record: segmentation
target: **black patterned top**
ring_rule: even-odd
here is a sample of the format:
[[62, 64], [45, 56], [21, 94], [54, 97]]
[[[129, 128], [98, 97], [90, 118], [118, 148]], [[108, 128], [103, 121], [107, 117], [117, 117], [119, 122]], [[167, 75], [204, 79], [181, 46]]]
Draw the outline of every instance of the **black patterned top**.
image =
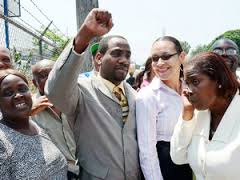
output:
[[25, 135], [14, 130], [0, 123], [0, 179], [3, 180], [64, 180], [68, 178], [66, 177], [67, 171], [67, 163], [65, 158], [62, 154], [52, 142], [48, 136], [39, 128], [39, 134], [32, 136]]

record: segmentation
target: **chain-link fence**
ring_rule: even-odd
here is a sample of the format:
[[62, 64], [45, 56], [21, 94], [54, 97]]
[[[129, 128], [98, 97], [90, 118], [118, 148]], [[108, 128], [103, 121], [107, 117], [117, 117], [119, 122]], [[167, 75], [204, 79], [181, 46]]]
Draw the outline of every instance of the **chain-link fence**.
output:
[[63, 47], [58, 46], [57, 42], [55, 42], [43, 36], [38, 32], [30, 29], [26, 27], [22, 24], [16, 20], [12, 18], [9, 18], [1, 14], [0, 15], [0, 46], [6, 46], [6, 44], [5, 21], [9, 22], [8, 23], [9, 28], [9, 49], [11, 50], [13, 59], [16, 63], [16, 65], [28, 64], [32, 64], [41, 59], [48, 58], [50, 59], [58, 53], [61, 52]]
[[[29, 71], [31, 65], [38, 61], [42, 59], [56, 59], [63, 49], [69, 40], [67, 36], [66, 36], [58, 29], [56, 34], [49, 26], [58, 28], [52, 22], [48, 17], [50, 24], [46, 27], [46, 23], [40, 21], [36, 14], [32, 13], [31, 9], [26, 7], [25, 5], [20, 4], [20, 0], [4, 0], [0, 0], [0, 46], [6, 47], [9, 43], [9, 48], [12, 54], [12, 58], [16, 69], [20, 69], [25, 71]], [[99, 6], [97, 0], [85, 1], [76, 0], [77, 6], [77, 11], [79, 15], [83, 20], [91, 8]], [[84, 64], [80, 69], [80, 72], [90, 71], [92, 69], [91, 56], [89, 52], [87, 51]], [[8, 8], [8, 17], [4, 10], [4, 1], [8, 1], [8, 4], [14, 4], [17, 6], [15, 8]], [[8, 24], [8, 33], [6, 33], [5, 29], [6, 25], [5, 22], [9, 23]], [[20, 15], [24, 13], [28, 15], [28, 18]], [[37, 22], [38, 26], [35, 26], [34, 22]], [[8, 38], [8, 42], [6, 42], [6, 35]], [[17, 10], [19, 5], [19, 13]], [[21, 14], [20, 10], [24, 10]], [[61, 37], [56, 39], [56, 36]], [[47, 15], [41, 14], [45, 17]], [[40, 24], [42, 27], [38, 28]]]
[[0, 46], [6, 47], [5, 21], [9, 22], [8, 23], [9, 35], [9, 50], [10, 48], [14, 68], [19, 70], [24, 73], [27, 77], [30, 84], [31, 91], [34, 92], [35, 88], [31, 82], [32, 76], [31, 69], [31, 65], [42, 59], [56, 59], [61, 52], [63, 50], [64, 46], [58, 44], [58, 43], [43, 36], [38, 32], [31, 30], [12, 18], [9, 18], [1, 14], [0, 15]]

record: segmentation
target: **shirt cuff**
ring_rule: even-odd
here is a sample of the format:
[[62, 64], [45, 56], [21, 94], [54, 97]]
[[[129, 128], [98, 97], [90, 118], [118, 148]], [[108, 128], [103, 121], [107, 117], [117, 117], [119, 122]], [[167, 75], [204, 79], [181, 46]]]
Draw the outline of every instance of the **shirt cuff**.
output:
[[74, 49], [74, 45], [72, 45], [72, 51], [75, 55], [80, 56], [81, 56], [85, 53], [84, 52], [80, 53], [77, 53]]

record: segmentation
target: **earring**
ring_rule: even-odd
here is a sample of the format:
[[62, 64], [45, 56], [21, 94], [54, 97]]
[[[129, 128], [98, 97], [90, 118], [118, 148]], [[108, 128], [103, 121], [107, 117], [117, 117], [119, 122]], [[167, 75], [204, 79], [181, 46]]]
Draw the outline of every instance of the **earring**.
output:
[[219, 86], [218, 84], [218, 88], [221, 89], [222, 87], [221, 83]]

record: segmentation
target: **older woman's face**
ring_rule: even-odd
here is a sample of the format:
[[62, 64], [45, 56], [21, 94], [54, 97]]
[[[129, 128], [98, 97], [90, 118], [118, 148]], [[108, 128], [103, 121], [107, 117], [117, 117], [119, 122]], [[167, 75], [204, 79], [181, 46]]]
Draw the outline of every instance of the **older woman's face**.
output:
[[17, 76], [13, 75], [8, 75], [8, 76], [4, 78], [0, 86], [0, 107], [4, 118], [12, 120], [16, 120], [26, 118], [28, 118], [29, 114], [31, 110], [32, 104], [31, 94], [30, 94], [28, 86], [24, 80]]
[[184, 67], [184, 79], [186, 83], [187, 87], [187, 97], [189, 101], [195, 108], [199, 110], [203, 110], [210, 109], [216, 105], [218, 97], [217, 94], [217, 83], [209, 78], [207, 75], [200, 73], [200, 72], [197, 67], [194, 67], [194, 65], [188, 65]]

